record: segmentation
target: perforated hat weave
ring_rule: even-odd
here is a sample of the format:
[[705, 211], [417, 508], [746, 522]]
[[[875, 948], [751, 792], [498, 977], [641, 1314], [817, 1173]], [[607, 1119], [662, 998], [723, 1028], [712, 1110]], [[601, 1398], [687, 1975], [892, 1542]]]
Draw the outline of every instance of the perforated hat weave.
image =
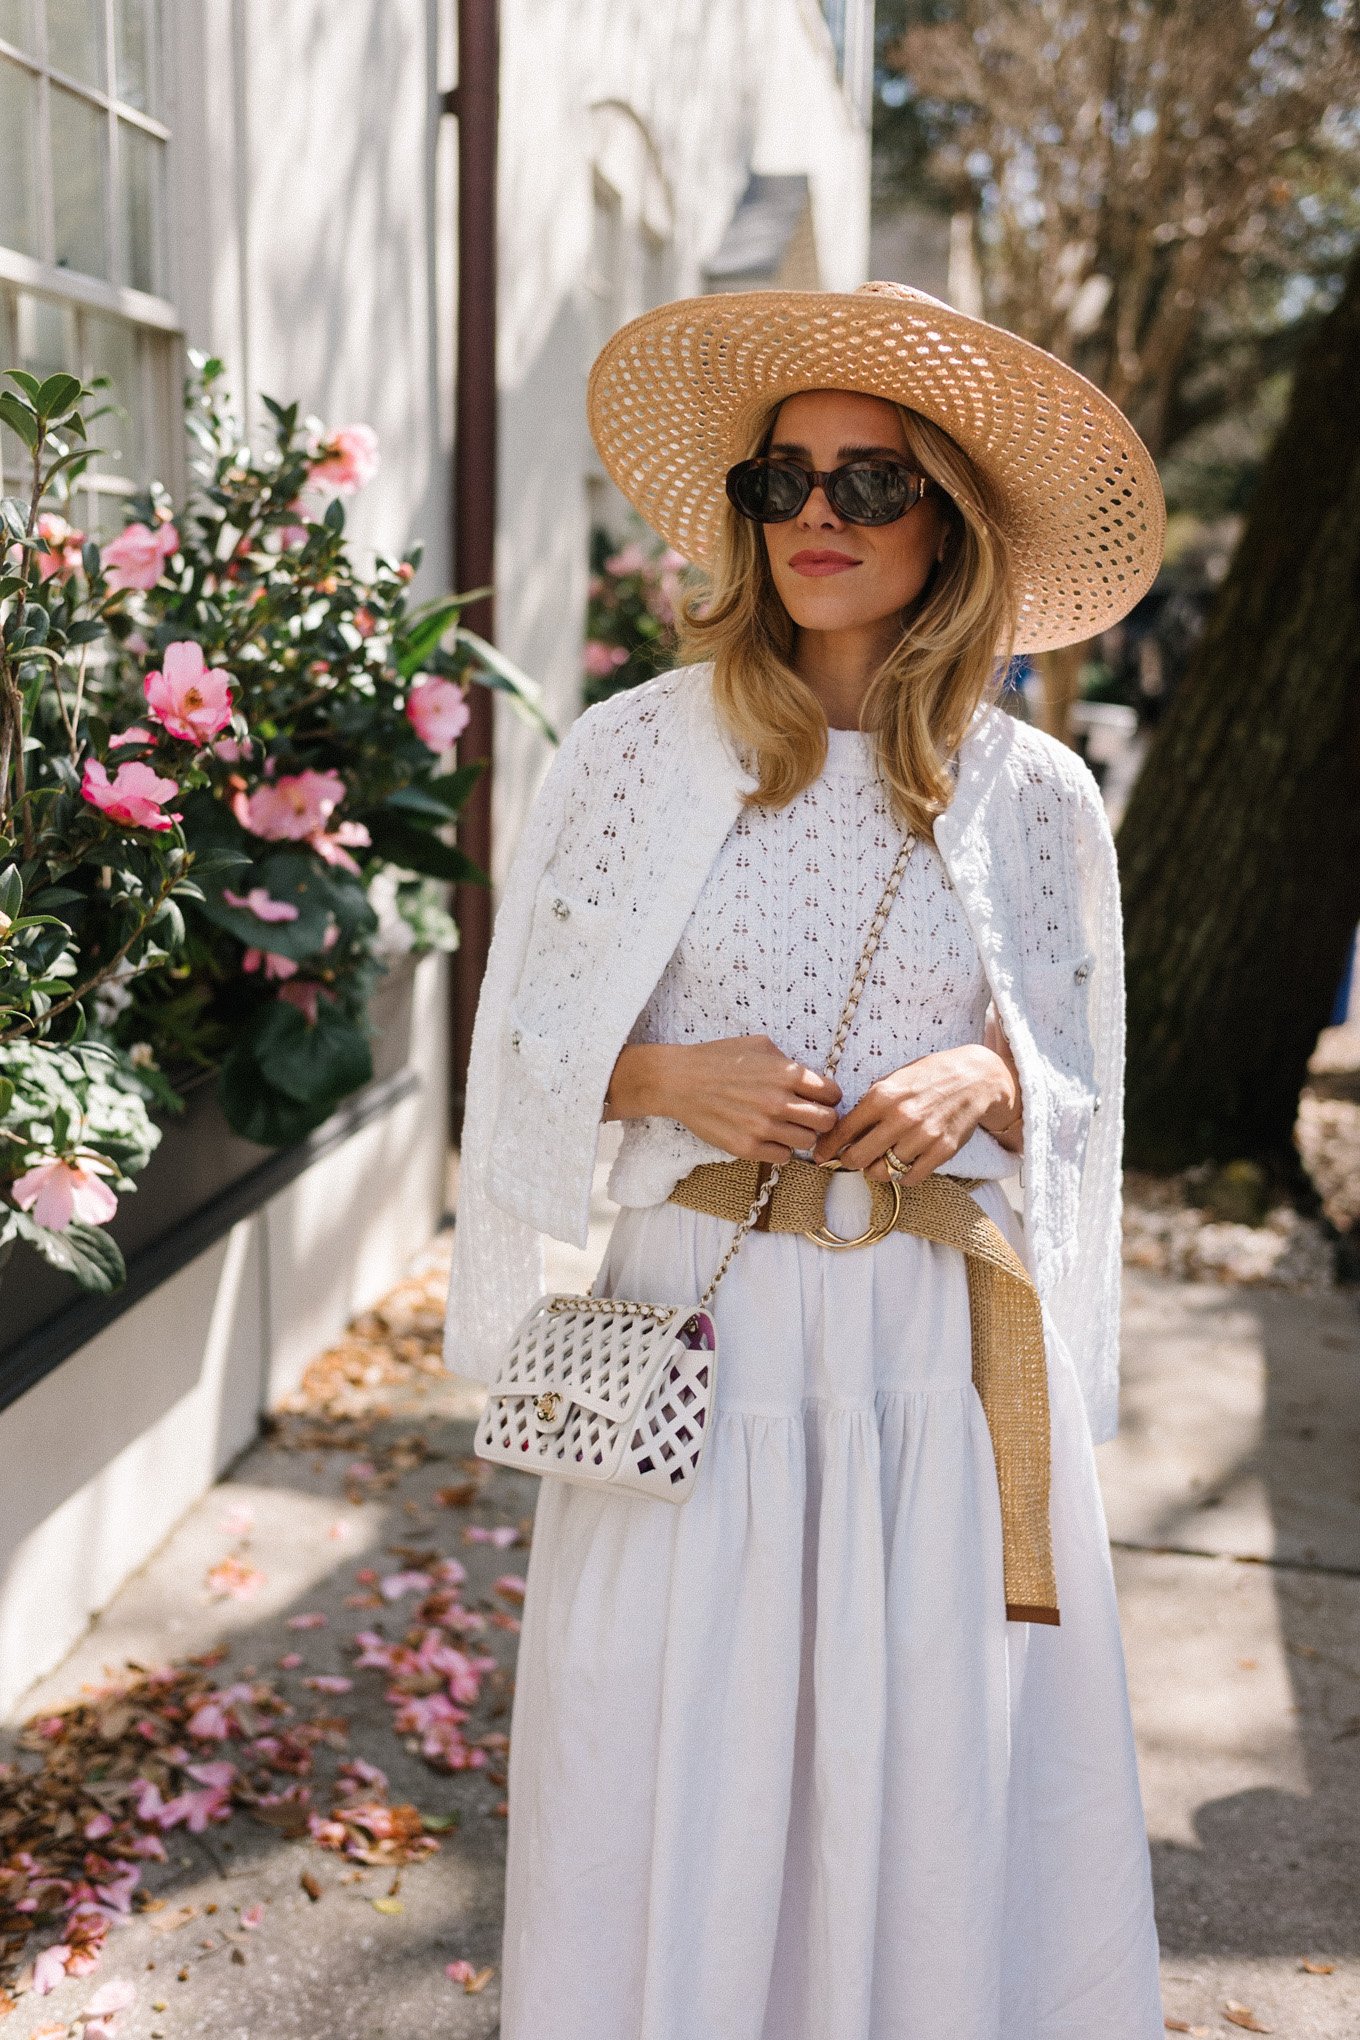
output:
[[606, 471], [648, 524], [688, 559], [703, 562], [715, 544], [724, 508], [725, 472], [748, 453], [751, 433], [769, 405], [799, 391], [828, 388], [866, 393], [908, 406], [941, 426], [996, 485], [1016, 563], [1020, 621], [1014, 649], [1037, 651], [1090, 638], [1125, 615], [1149, 588], [1160, 564], [1165, 532], [1165, 505], [1152, 457], [1116, 406], [1077, 371], [1028, 342], [903, 285], [872, 282], [848, 294], [773, 291], [721, 294], [667, 304], [627, 324], [604, 346], [591, 371], [587, 401], [591, 431]]

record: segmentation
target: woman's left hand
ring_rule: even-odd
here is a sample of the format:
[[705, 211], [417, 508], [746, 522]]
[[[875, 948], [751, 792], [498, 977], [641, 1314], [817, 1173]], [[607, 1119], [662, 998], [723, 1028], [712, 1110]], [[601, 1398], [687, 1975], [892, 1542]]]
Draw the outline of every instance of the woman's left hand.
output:
[[971, 1045], [922, 1057], [875, 1083], [837, 1125], [819, 1138], [813, 1151], [816, 1162], [838, 1160], [844, 1169], [863, 1172], [876, 1182], [889, 1182], [889, 1172], [882, 1158], [890, 1147], [906, 1168], [898, 1178], [904, 1187], [921, 1182], [957, 1153], [977, 1128], [1007, 1132], [1021, 1111], [1020, 1090], [1013, 1063], [989, 1047]]

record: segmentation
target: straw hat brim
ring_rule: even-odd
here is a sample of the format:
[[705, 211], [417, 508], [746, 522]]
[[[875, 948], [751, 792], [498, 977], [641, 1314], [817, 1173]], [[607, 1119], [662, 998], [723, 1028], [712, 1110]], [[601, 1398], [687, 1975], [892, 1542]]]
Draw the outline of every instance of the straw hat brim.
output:
[[870, 283], [852, 294], [762, 291], [707, 296], [663, 305], [619, 329], [595, 360], [587, 389], [590, 428], [606, 472], [649, 525], [687, 559], [703, 562], [715, 545], [725, 504], [725, 473], [747, 453], [755, 424], [773, 403], [797, 392], [823, 388], [867, 393], [907, 406], [943, 427], [997, 489], [1015, 561], [1019, 614], [1015, 650], [1038, 651], [1088, 639], [1122, 618], [1151, 586], [1161, 561], [1165, 532], [1165, 502], [1151, 455], [1113, 402], [1071, 367], [1031, 343], [902, 285]]

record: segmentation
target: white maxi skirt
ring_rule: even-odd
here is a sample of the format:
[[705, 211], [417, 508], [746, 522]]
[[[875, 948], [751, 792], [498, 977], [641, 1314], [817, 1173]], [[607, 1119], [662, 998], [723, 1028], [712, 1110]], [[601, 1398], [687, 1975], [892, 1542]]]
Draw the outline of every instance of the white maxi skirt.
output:
[[[505, 2040], [1153, 2040], [1163, 2034], [1149, 1867], [1105, 1523], [1083, 1405], [1070, 1359], [1049, 1329], [1053, 1535], [1061, 1627], [1006, 1623], [1000, 1513], [989, 1431], [973, 1385], [966, 1267], [958, 1251], [899, 1233], [861, 1252], [829, 1252], [796, 1235], [753, 1234], [714, 1299], [719, 1341], [716, 1411], [693, 1495], [680, 1506], [545, 1480], [533, 1540], [513, 1719], [502, 2033]], [[732, 1237], [729, 1223], [667, 1204], [619, 1216], [599, 1290], [656, 1302], [695, 1302]], [[999, 1187], [982, 1186], [977, 1201], [1016, 1244], [1016, 1227]]]

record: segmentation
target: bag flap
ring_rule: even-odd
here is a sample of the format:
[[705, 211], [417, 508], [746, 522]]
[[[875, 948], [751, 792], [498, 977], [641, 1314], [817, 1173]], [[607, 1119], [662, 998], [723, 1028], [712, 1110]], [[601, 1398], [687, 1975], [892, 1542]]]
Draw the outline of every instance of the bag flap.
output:
[[[680, 1347], [713, 1350], [716, 1340], [711, 1316], [697, 1307], [640, 1305], [609, 1312], [589, 1308], [587, 1300], [573, 1296], [544, 1296], [522, 1321], [488, 1394], [498, 1397], [537, 1397], [551, 1391], [613, 1422], [627, 1422], [644, 1398], [663, 1366]], [[661, 1310], [671, 1311], [665, 1322], [657, 1322]]]

